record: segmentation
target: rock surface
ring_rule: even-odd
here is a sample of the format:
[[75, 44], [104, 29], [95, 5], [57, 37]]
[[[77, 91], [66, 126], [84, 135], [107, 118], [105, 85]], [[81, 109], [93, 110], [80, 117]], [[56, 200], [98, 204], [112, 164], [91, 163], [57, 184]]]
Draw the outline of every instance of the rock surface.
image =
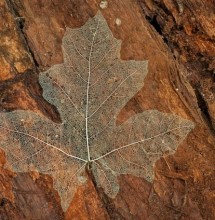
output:
[[108, 23], [115, 37], [122, 40], [121, 58], [125, 60], [132, 59], [149, 61], [149, 72], [145, 80], [145, 86], [125, 107], [119, 115], [118, 120], [123, 121], [136, 112], [140, 112], [147, 109], [156, 109], [160, 111], [173, 113], [196, 122], [196, 127], [179, 147], [176, 154], [159, 159], [155, 167], [155, 181], [151, 184], [142, 179], [126, 175], [120, 177], [120, 192], [114, 200], [108, 198], [90, 179], [87, 185], [79, 188], [67, 212], [63, 214], [57, 192], [53, 188], [51, 177], [34, 173], [25, 174], [21, 173], [16, 174], [3, 168], [6, 159], [2, 150], [0, 160], [1, 164], [0, 173], [0, 219], [167, 219], [215, 219], [215, 170], [215, 154], [213, 130], [215, 114], [214, 99], [214, 32], [214, 13], [215, 7], [212, 0], [205, 4], [202, 0], [183, 1], [163, 0], [159, 1], [149, 0], [109, 0], [101, 5], [99, 0], [73, 1], [49, 0], [45, 1], [37, 0], [0, 0], [1, 23], [0, 28], [1, 37], [0, 48], [0, 58], [1, 62], [0, 73], [0, 110], [27, 109], [34, 111], [39, 111], [56, 121], [60, 120], [55, 108], [43, 100], [41, 89], [37, 81], [39, 71], [46, 69], [54, 64], [62, 62], [61, 40], [67, 27], [80, 27], [100, 9]]

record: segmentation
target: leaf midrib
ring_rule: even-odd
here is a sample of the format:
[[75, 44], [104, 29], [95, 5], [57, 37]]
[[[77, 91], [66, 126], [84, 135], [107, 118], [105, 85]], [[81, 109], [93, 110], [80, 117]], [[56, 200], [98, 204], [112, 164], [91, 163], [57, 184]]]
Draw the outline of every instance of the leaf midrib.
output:
[[93, 37], [90, 49], [88, 63], [88, 77], [87, 84], [86, 101], [86, 106], [85, 121], [85, 125], [86, 139], [87, 155], [87, 162], [91, 162], [90, 149], [89, 143], [89, 139], [88, 122], [89, 106], [89, 96], [90, 86], [91, 70], [91, 58], [93, 50], [94, 43], [96, 35], [98, 30], [99, 23], [98, 21], [97, 26], [95, 32], [93, 33]]

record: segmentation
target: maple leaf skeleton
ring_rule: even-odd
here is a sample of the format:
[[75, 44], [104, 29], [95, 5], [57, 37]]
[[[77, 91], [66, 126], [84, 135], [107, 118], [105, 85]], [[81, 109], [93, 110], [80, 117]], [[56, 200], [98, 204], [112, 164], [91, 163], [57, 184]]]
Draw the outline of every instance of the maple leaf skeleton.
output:
[[120, 59], [120, 53], [121, 41], [114, 38], [103, 16], [99, 13], [83, 26], [77, 29], [67, 29], [63, 39], [62, 47], [64, 58], [64, 63], [55, 65], [45, 72], [40, 74], [39, 81], [43, 89], [43, 97], [57, 107], [62, 119], [62, 124], [55, 123], [42, 116], [32, 112], [19, 110], [0, 114], [0, 146], [6, 153], [8, 162], [5, 166], [17, 172], [27, 172], [32, 170], [52, 176], [55, 188], [60, 195], [63, 209], [67, 209], [78, 186], [85, 183], [87, 177], [86, 172], [86, 167], [90, 167], [97, 184], [102, 187], [108, 196], [115, 197], [119, 190], [117, 177], [121, 174], [131, 174], [152, 181], [153, 177], [153, 167], [156, 161], [166, 152], [170, 154], [174, 153], [178, 145], [183, 141], [194, 126], [191, 122], [173, 114], [168, 114], [153, 110], [149, 110], [132, 117], [121, 125], [116, 126], [116, 117], [119, 112], [134, 95], [143, 87], [144, 79], [147, 73], [147, 61], [124, 61]]

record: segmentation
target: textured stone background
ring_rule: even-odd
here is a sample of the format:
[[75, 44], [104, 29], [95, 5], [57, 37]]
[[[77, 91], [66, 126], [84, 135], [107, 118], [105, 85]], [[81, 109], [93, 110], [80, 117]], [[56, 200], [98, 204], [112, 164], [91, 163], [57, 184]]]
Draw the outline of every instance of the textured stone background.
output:
[[[147, 109], [156, 109], [160, 111], [174, 113], [196, 122], [196, 127], [179, 147], [174, 155], [164, 157], [158, 161], [155, 167], [155, 179], [153, 184], [149, 183], [142, 179], [127, 175], [120, 177], [120, 192], [114, 200], [110, 199], [89, 180], [87, 185], [79, 188], [67, 212], [63, 214], [57, 192], [53, 189], [51, 177], [32, 173], [14, 173], [3, 168], [6, 159], [3, 150], [0, 155], [0, 219], [55, 219], [151, 219], [215, 219], [215, 140], [214, 136], [215, 118], [215, 58], [215, 6], [213, 0], [120, 0], [108, 0], [108, 5], [102, 12], [115, 37], [122, 40], [121, 58], [125, 60], [131, 59], [140, 60], [149, 60], [149, 72], [146, 78], [144, 87], [127, 105], [121, 112], [118, 119], [123, 121], [136, 112], [140, 112]], [[100, 0], [0, 0], [0, 111], [7, 111], [17, 109], [25, 109], [41, 112], [54, 121], [59, 121], [59, 116], [54, 108], [42, 98], [42, 91], [37, 81], [39, 72], [48, 68], [54, 64], [62, 62], [61, 40], [67, 27], [79, 27], [85, 23], [89, 17], [93, 17], [99, 8]], [[116, 19], [121, 19], [121, 25], [116, 25]]]

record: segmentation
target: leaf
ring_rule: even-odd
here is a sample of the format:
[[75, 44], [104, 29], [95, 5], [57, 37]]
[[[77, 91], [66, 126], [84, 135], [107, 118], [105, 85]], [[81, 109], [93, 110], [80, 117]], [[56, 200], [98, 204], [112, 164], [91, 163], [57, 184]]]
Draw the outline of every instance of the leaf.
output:
[[67, 209], [78, 186], [85, 183], [87, 177], [86, 169], [90, 168], [98, 185], [102, 187], [109, 197], [115, 197], [119, 190], [117, 177], [121, 174], [130, 174], [145, 178], [149, 181], [153, 181], [153, 167], [156, 161], [165, 153], [173, 154], [179, 144], [183, 141], [194, 126], [192, 122], [171, 114], [162, 113], [156, 110], [146, 111], [131, 118], [118, 127], [115, 122], [117, 114], [125, 105], [143, 86], [143, 82], [147, 72], [147, 61], [121, 61], [120, 56], [121, 41], [114, 39], [103, 16], [99, 13], [82, 27], [78, 29], [67, 29], [64, 37], [62, 46], [64, 57], [64, 63], [53, 66], [47, 71], [40, 74], [40, 83], [43, 88], [43, 96], [51, 103], [57, 107], [62, 119], [62, 124], [57, 124], [40, 115], [32, 112], [20, 110], [1, 114], [0, 118], [1, 124], [0, 145], [6, 153], [8, 161], [6, 166], [17, 172], [27, 172], [32, 170], [51, 175], [54, 182], [54, 186], [61, 198], [63, 210]]

